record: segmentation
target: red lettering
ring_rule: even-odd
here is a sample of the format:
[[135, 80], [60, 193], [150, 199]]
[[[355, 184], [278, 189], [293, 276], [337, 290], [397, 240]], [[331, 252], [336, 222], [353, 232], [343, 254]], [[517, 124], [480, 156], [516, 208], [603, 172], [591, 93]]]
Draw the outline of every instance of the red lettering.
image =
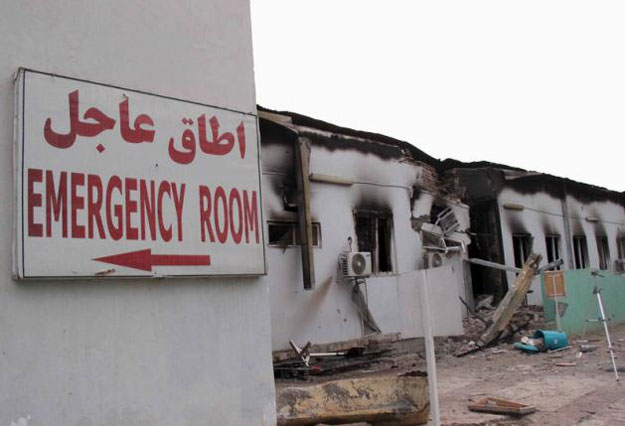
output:
[[35, 223], [34, 216], [34, 208], [42, 206], [42, 195], [34, 192], [34, 184], [37, 182], [42, 182], [43, 178], [43, 172], [39, 169], [28, 169], [28, 211], [28, 235], [34, 237], [43, 237], [43, 225], [39, 223]]
[[94, 222], [97, 227], [99, 238], [105, 239], [106, 237], [100, 212], [103, 200], [102, 193], [102, 184], [99, 176], [91, 174], [87, 176], [87, 213], [88, 219], [87, 223], [88, 229], [88, 238], [94, 238]]
[[145, 180], [141, 180], [139, 189], [141, 210], [141, 239], [145, 241], [146, 217], [150, 230], [151, 240], [156, 240], [156, 231], [154, 202], [155, 196], [155, 185], [154, 181], [150, 181], [150, 190], [148, 195], [148, 188]]
[[251, 231], [255, 231], [255, 239], [256, 243], [259, 243], [259, 231], [258, 216], [257, 199], [257, 195], [256, 191], [252, 191], [251, 196], [251, 203], [248, 196], [248, 191], [244, 189], [243, 194], [243, 208], [244, 212], [245, 232], [246, 243], [249, 243], [249, 235]]
[[237, 128], [237, 134], [239, 143], [239, 147], [241, 158], [245, 158], [246, 146], [245, 128], [243, 122], [241, 122]]
[[137, 190], [137, 178], [125, 178], [125, 211], [126, 233], [126, 239], [131, 240], [138, 240], [138, 228], [131, 225], [131, 220], [132, 214], [137, 212], [137, 201], [131, 198], [131, 193]]
[[206, 242], [206, 232], [208, 232], [210, 242], [214, 242], [215, 240], [214, 234], [211, 226], [210, 221], [211, 206], [212, 206], [210, 190], [207, 186], [200, 185], [198, 189], [199, 189], [200, 218], [201, 238], [201, 242]]
[[[123, 207], [119, 204], [113, 205], [112, 200], [113, 192], [116, 188], [121, 197], [122, 191], [122, 181], [119, 176], [114, 175], [109, 180], [107, 187], [106, 201], [107, 217], [107, 226], [112, 239], [117, 240], [121, 239], [123, 234]], [[117, 223], [113, 223], [113, 217], [117, 218]]]
[[158, 203], [157, 207], [159, 228], [162, 240], [167, 242], [172, 239], [172, 226], [166, 227], [163, 221], [163, 197], [165, 193], [171, 198], [170, 184], [166, 180], [160, 183], [158, 191]]
[[172, 183], [172, 190], [173, 200], [176, 212], [177, 218], [178, 241], [182, 241], [183, 237], [182, 236], [182, 215], [185, 193], [186, 187], [185, 183], [181, 184], [180, 190], [180, 194], [177, 192], [175, 183]]
[[71, 220], [72, 238], [85, 238], [85, 225], [79, 225], [77, 220], [78, 210], [84, 209], [84, 197], [78, 195], [77, 188], [80, 186], [84, 186], [85, 179], [84, 174], [78, 173], [71, 173]]
[[66, 239], [68, 235], [67, 228], [67, 172], [60, 172], [59, 187], [58, 192], [55, 194], [54, 178], [52, 170], [46, 170], [46, 236], [50, 237], [52, 233], [52, 220], [58, 222], [60, 218], [62, 222], [62, 237]]
[[[229, 214], [230, 232], [232, 235], [233, 239], [236, 244], [240, 244], [242, 238], [243, 226], [243, 215], [240, 196], [238, 190], [235, 188], [233, 188], [230, 193], [229, 198], [229, 209], [228, 207]], [[236, 222], [238, 225], [238, 229], [235, 229], [235, 222], [233, 216], [235, 209], [233, 205], [236, 200], [236, 212], [238, 212], [238, 219]]]
[[[154, 181], [114, 175], [107, 179], [96, 174], [36, 169], [27, 170], [27, 211], [24, 220], [30, 237], [58, 237], [78, 239], [143, 240], [161, 240], [167, 243], [175, 238], [179, 241], [184, 239], [183, 218], [187, 184], [166, 181]], [[238, 243], [241, 239], [242, 205], [241, 197], [237, 191], [228, 198], [223, 188], [219, 187], [216, 193], [216, 200], [211, 199], [211, 192], [207, 186], [200, 186], [200, 224], [202, 228], [202, 241], [216, 241], [212, 226], [213, 214], [217, 214], [218, 239], [224, 243], [231, 231]]]
[[[226, 196], [224, 190], [221, 186], [217, 186], [215, 193], [215, 203], [214, 216], [215, 226], [217, 231], [217, 235], [220, 243], [224, 243], [226, 241], [228, 234], [228, 216]], [[222, 204], [224, 222], [224, 226], [220, 227], [219, 211], [220, 199]]]

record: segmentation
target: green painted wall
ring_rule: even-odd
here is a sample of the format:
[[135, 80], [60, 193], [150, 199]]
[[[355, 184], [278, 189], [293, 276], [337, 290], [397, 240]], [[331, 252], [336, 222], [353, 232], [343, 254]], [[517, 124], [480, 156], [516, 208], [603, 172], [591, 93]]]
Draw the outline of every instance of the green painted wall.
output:
[[[560, 320], [562, 330], [570, 334], [582, 333], [584, 327], [585, 319], [589, 317], [595, 319], [599, 317], [598, 308], [596, 297], [593, 293], [594, 279], [589, 268], [582, 270], [569, 270], [564, 272], [564, 280], [567, 296], [558, 298], [558, 303], [567, 303], [566, 310]], [[606, 317], [611, 318], [610, 325], [625, 323], [625, 276], [612, 274], [606, 271], [601, 271], [602, 277], [597, 277], [597, 284], [601, 291], [603, 298]], [[541, 278], [542, 285], [541, 290], [546, 322], [555, 330], [555, 304], [552, 298], [546, 298], [544, 274]], [[588, 322], [588, 330], [596, 329], [602, 327], [599, 322]]]

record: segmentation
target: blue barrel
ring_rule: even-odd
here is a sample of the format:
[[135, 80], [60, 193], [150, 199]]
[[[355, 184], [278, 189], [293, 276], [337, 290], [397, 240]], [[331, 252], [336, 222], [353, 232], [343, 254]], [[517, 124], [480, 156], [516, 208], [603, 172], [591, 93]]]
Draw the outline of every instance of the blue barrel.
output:
[[566, 333], [557, 331], [547, 330], [537, 330], [534, 334], [533, 338], [542, 338], [544, 342], [544, 349], [554, 350], [565, 347], [569, 345], [568, 337]]

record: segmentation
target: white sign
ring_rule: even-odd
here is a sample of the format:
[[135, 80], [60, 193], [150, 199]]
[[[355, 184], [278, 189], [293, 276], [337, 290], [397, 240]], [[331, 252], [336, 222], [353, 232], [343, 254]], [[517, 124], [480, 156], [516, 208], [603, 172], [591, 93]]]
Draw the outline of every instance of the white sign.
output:
[[265, 274], [259, 165], [259, 142], [256, 119], [253, 115], [121, 88], [21, 69], [16, 84], [16, 204], [15, 275], [20, 278], [112, 276], [188, 276]]

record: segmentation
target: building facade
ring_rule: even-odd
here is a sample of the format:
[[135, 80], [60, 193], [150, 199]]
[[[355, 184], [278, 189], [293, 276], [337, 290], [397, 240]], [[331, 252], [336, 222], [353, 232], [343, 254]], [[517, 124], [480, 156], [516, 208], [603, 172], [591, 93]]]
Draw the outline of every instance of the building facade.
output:
[[[73, 77], [252, 114], [256, 114], [249, 1], [192, 1], [184, 5], [166, 1], [149, 2], [26, 2], [9, 0], [2, 3], [0, 17], [0, 120], [2, 175], [0, 191], [2, 213], [0, 266], [0, 423], [8, 425], [62, 425], [67, 426], [112, 425], [275, 425], [274, 389], [271, 360], [268, 282], [258, 277], [238, 278], [131, 279], [100, 278], [92, 280], [70, 279], [15, 281], [11, 274], [13, 211], [13, 160], [15, 77], [20, 67]], [[77, 160], [75, 169], [80, 170], [83, 161]]]
[[[436, 335], [461, 335], [464, 309], [458, 297], [472, 298], [470, 281], [465, 281], [463, 262], [470, 240], [466, 232], [469, 226], [468, 206], [456, 199], [443, 196], [439, 189], [436, 171], [430, 164], [436, 161], [410, 144], [387, 137], [343, 128], [298, 114], [260, 109], [265, 218], [268, 240], [268, 279], [270, 290], [272, 326], [272, 347], [274, 351], [289, 349], [290, 339], [302, 345], [309, 341], [318, 344], [351, 340], [374, 334], [398, 334], [402, 339], [422, 336], [418, 286], [421, 275], [415, 278], [414, 271], [439, 265], [441, 277], [433, 285], [442, 309], [436, 310], [434, 322]], [[371, 274], [359, 279], [343, 276], [338, 260], [347, 252], [371, 252]], [[298, 225], [303, 205], [308, 205], [311, 213], [312, 280], [315, 288], [306, 289], [305, 275], [310, 272], [302, 265], [302, 252], [305, 248]], [[305, 176], [309, 181], [309, 200], [303, 200], [298, 179], [302, 166], [297, 154], [300, 143], [306, 143], [308, 152]], [[450, 219], [448, 224], [438, 220], [444, 216]]]
[[[545, 174], [525, 171], [504, 166], [482, 165], [478, 167], [470, 164], [448, 170], [454, 182], [457, 193], [471, 206], [471, 226], [474, 243], [470, 249], [473, 257], [492, 261], [512, 267], [520, 268], [529, 254], [533, 252], [541, 254], [544, 263], [563, 260], [562, 269], [596, 269], [618, 274], [623, 272], [625, 220], [625, 198], [622, 193]], [[500, 298], [515, 278], [515, 272], [505, 272], [473, 265], [473, 286], [476, 293], [495, 294]], [[540, 280], [537, 276], [527, 299], [528, 304], [542, 305]]]

